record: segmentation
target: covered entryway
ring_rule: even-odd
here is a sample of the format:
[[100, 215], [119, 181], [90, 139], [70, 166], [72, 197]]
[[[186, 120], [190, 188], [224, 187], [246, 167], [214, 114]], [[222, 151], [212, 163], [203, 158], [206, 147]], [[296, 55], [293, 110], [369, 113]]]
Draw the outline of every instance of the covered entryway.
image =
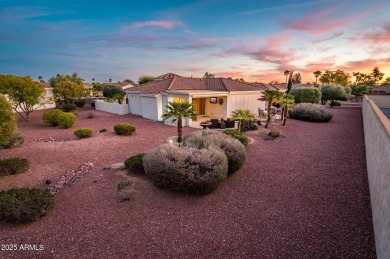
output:
[[192, 98], [192, 101], [193, 109], [198, 117], [199, 116], [205, 115], [205, 106], [206, 98]]

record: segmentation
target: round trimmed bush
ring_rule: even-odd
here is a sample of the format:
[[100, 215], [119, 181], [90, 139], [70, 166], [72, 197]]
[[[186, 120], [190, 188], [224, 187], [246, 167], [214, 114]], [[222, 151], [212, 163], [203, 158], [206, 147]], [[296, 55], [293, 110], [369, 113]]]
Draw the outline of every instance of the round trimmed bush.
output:
[[57, 118], [61, 113], [62, 115], [63, 111], [59, 109], [54, 109], [46, 111], [42, 114], [42, 118], [44, 122], [53, 126], [58, 126]]
[[11, 106], [3, 95], [0, 94], [0, 143], [6, 142], [11, 136], [13, 136], [16, 131], [17, 127], [17, 122]]
[[76, 130], [75, 129], [74, 134], [79, 138], [87, 138], [92, 136], [93, 135], [93, 131], [91, 129], [87, 128], [80, 128]]
[[145, 173], [143, 163], [144, 153], [140, 153], [136, 155], [128, 158], [129, 159], [126, 159], [124, 163], [127, 170], [131, 173], [131, 172], [134, 173], [143, 174]]
[[0, 144], [0, 149], [9, 149], [21, 146], [24, 142], [24, 140], [25, 138], [23, 133], [18, 131], [16, 131], [14, 135], [13, 135], [4, 142]]
[[14, 189], [0, 191], [0, 220], [8, 222], [30, 222], [36, 220], [45, 214], [50, 209], [51, 209], [54, 203], [54, 197], [48, 189], [22, 188], [16, 188]]
[[292, 95], [293, 95], [295, 100], [295, 103], [319, 103], [321, 99], [321, 93], [318, 89], [312, 88], [294, 88], [288, 93]]
[[78, 101], [77, 99], [75, 103], [77, 107], [82, 108], [85, 106], [86, 102], [84, 99], [79, 99]]
[[237, 140], [220, 132], [209, 130], [201, 130], [203, 131], [198, 131], [187, 134], [183, 139], [183, 146], [195, 148], [200, 149], [213, 147], [217, 147], [223, 150], [228, 160], [228, 174], [232, 174], [241, 168], [245, 160], [246, 154], [245, 146]]
[[75, 123], [77, 119], [77, 116], [73, 113], [65, 112], [59, 115], [58, 114], [57, 121], [58, 125], [63, 128], [71, 128]]
[[320, 105], [308, 103], [300, 103], [293, 107], [293, 109], [289, 111], [290, 118], [300, 120], [315, 122], [327, 122], [331, 120], [333, 116], [333, 114], [327, 109]]
[[29, 164], [28, 160], [20, 158], [7, 158], [9, 159], [4, 159], [0, 160], [0, 176], [11, 175], [20, 173], [25, 171], [29, 168]]
[[62, 107], [63, 111], [66, 112], [71, 112], [76, 110], [77, 109], [77, 105], [72, 103], [65, 103]]
[[136, 130], [136, 129], [133, 125], [125, 123], [120, 123], [122, 124], [117, 124], [114, 126], [114, 130], [117, 135], [132, 135]]
[[226, 129], [225, 131], [224, 129], [224, 134], [228, 135], [236, 139], [241, 142], [244, 146], [248, 145], [248, 138], [242, 133], [235, 129]]
[[217, 147], [206, 149], [200, 149], [188, 147], [180, 147], [170, 144], [163, 144], [148, 152], [144, 157], [144, 166], [146, 175], [150, 176], [157, 186], [183, 192], [202, 194], [209, 193], [216, 189], [219, 185], [227, 176], [227, 169], [228, 165], [226, 157], [221, 149]]

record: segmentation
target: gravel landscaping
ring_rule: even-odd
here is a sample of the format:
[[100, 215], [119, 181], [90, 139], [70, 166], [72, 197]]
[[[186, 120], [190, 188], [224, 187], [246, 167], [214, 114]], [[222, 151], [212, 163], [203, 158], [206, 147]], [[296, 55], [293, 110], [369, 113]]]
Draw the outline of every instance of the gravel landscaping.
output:
[[[338, 107], [331, 109], [334, 118], [329, 123], [314, 123], [287, 119], [287, 125], [280, 128], [281, 137], [274, 140], [264, 140], [270, 129], [261, 128], [245, 133], [251, 140], [247, 148], [247, 158], [242, 168], [223, 182], [213, 193], [201, 196], [181, 194], [157, 188], [143, 175], [124, 176], [124, 170], [106, 170], [112, 164], [122, 162], [129, 157], [149, 150], [164, 142], [168, 137], [177, 135], [177, 128], [131, 115], [115, 115], [93, 110], [94, 119], [87, 118], [91, 110], [86, 108], [77, 111], [78, 119], [73, 128], [63, 129], [44, 124], [41, 118], [42, 111], [33, 112], [30, 124], [19, 120], [18, 127], [25, 135], [25, 142], [21, 147], [8, 150], [0, 150], [0, 159], [14, 157], [27, 158], [30, 163], [30, 169], [22, 174], [0, 177], [0, 190], [16, 187], [50, 187], [56, 192], [54, 208], [44, 217], [33, 223], [21, 224], [0, 223], [0, 245], [17, 245], [18, 251], [0, 251], [0, 258], [248, 258], [376, 258], [366, 167], [361, 107]], [[125, 177], [132, 182], [132, 197], [124, 202], [118, 202], [117, 186]], [[136, 127], [136, 132], [131, 136], [116, 136], [112, 127], [119, 123], [130, 123]], [[87, 126], [94, 131], [93, 137], [75, 140], [73, 130]], [[34, 244], [38, 251], [22, 251], [19, 245]], [[183, 128], [183, 135], [196, 129]], [[102, 128], [108, 131], [99, 133]]]

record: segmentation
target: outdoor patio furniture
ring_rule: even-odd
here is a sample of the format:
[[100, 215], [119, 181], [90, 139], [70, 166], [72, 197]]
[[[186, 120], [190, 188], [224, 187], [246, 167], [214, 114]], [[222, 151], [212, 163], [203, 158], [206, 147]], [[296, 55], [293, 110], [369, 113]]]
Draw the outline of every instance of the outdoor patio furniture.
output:
[[203, 121], [205, 122], [201, 122], [200, 125], [201, 127], [202, 125], [203, 129], [207, 129], [206, 128], [211, 126], [213, 124], [209, 121]]
[[211, 129], [215, 129], [220, 127], [220, 123], [218, 119], [210, 119], [211, 125], [208, 127]]
[[235, 126], [235, 121], [228, 118], [226, 121], [226, 128], [234, 128]]

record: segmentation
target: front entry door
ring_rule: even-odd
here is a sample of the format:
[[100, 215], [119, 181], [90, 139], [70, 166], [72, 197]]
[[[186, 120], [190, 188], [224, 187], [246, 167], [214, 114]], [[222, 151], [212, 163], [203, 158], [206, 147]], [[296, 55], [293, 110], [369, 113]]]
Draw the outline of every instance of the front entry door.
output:
[[205, 115], [205, 98], [193, 98], [192, 101], [193, 108], [197, 116], [200, 115]]

